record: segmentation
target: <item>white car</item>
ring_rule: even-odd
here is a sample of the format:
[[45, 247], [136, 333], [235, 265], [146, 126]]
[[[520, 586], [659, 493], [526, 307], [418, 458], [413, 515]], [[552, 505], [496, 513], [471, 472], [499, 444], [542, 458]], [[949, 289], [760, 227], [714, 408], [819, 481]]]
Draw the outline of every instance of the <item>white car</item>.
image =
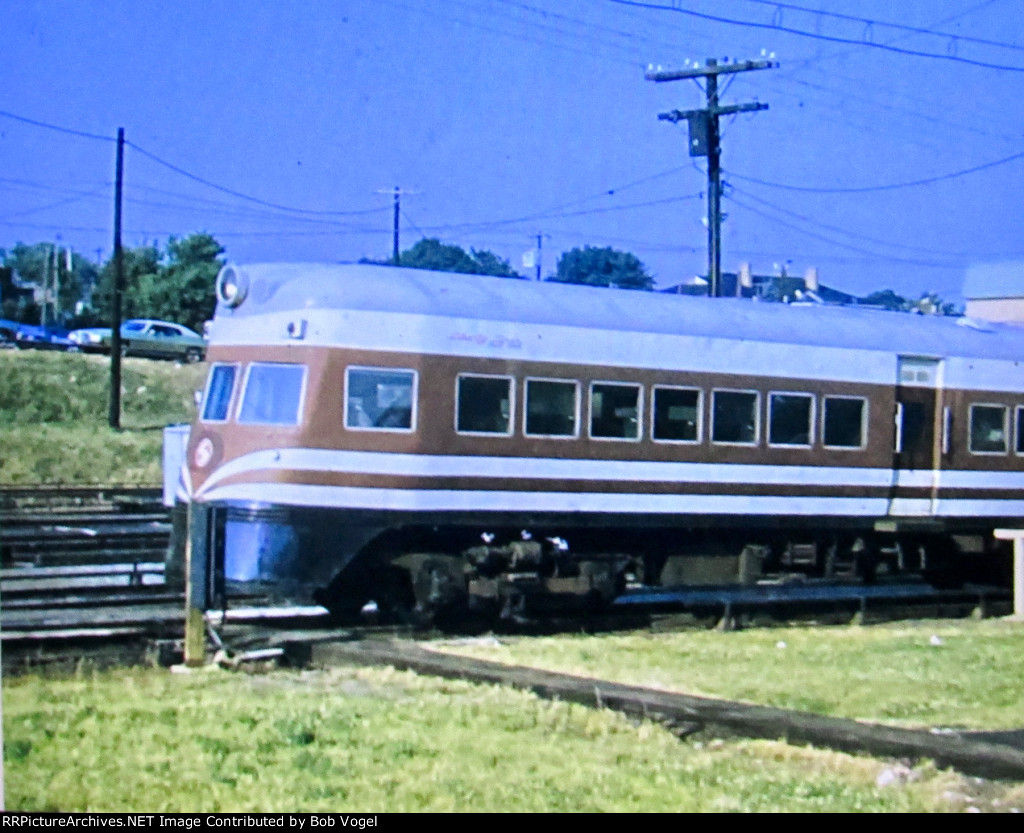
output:
[[72, 342], [83, 352], [105, 352], [109, 350], [111, 328], [85, 328], [71, 331], [68, 335], [68, 339]]

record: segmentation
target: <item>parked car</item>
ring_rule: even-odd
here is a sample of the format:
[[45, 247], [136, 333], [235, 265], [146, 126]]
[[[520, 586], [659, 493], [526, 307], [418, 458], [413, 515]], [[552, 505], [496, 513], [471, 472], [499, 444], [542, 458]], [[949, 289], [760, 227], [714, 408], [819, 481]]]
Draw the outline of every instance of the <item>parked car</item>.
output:
[[15, 349], [17, 346], [16, 342], [17, 338], [17, 323], [4, 320], [0, 320], [0, 349]]
[[192, 363], [200, 361], [205, 357], [206, 343], [202, 336], [182, 325], [171, 322], [146, 319], [133, 319], [124, 323], [121, 328], [122, 355], [128, 355], [175, 359]]
[[22, 349], [38, 349], [63, 351], [78, 350], [77, 345], [68, 338], [68, 333], [67, 329], [23, 324], [19, 324], [16, 333], [16, 346]]
[[[188, 328], [176, 323], [149, 319], [132, 319], [123, 323], [120, 330], [122, 355], [172, 359], [191, 363], [200, 361], [205, 357], [206, 343], [203, 337]], [[112, 328], [85, 328], [70, 332], [69, 337], [83, 352], [110, 352]]]
[[68, 335], [69, 340], [82, 352], [91, 352], [96, 353], [109, 351], [111, 338], [111, 328], [86, 328], [73, 330]]

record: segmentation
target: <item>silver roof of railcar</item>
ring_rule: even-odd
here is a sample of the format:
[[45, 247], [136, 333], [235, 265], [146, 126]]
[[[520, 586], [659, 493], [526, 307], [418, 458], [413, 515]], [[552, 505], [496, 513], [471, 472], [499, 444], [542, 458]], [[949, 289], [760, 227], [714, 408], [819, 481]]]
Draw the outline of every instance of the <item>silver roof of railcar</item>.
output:
[[858, 307], [762, 303], [744, 299], [691, 297], [640, 291], [609, 289], [364, 264], [269, 263], [234, 266], [248, 277], [249, 287], [245, 301], [234, 309], [218, 303], [217, 319], [312, 309], [362, 310], [488, 321], [504, 321], [644, 333], [684, 334], [692, 336], [885, 351], [904, 355], [1024, 360], [1024, 329], [963, 318], [908, 314]]

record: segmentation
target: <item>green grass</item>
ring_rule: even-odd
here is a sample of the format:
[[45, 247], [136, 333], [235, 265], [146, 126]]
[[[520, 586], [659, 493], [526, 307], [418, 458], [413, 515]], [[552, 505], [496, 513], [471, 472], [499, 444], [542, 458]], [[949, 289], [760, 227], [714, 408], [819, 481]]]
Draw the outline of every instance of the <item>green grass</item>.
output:
[[54, 679], [32, 676], [4, 679], [3, 705], [7, 808], [21, 810], [128, 811], [330, 811], [347, 812], [462, 811], [657, 811], [830, 811], [930, 812], [963, 810], [970, 799], [986, 808], [1024, 802], [1024, 790], [1008, 784], [982, 784], [924, 764], [911, 772], [906, 784], [877, 787], [876, 780], [886, 765], [872, 759], [769, 742], [705, 737], [682, 742], [656, 723], [633, 722], [618, 714], [540, 699], [506, 688], [440, 680], [387, 670], [341, 668], [327, 671], [277, 672], [253, 676], [210, 670], [182, 676], [155, 669], [121, 670]]
[[734, 634], [700, 630], [664, 634], [646, 633], [456, 642], [450, 643], [445, 650], [498, 661], [533, 666], [639, 685], [902, 726], [995, 729], [1024, 728], [1024, 652], [1020, 650], [1024, 624], [1004, 620], [907, 622], [881, 627], [796, 627], [757, 629]]
[[0, 485], [71, 484], [124, 484], [157, 485], [161, 483], [162, 428], [169, 424], [190, 421], [194, 412], [193, 391], [202, 387], [206, 369], [204, 364], [188, 365], [126, 358], [122, 367], [122, 431], [108, 428], [110, 370], [108, 357], [33, 351], [0, 351], [0, 473]]

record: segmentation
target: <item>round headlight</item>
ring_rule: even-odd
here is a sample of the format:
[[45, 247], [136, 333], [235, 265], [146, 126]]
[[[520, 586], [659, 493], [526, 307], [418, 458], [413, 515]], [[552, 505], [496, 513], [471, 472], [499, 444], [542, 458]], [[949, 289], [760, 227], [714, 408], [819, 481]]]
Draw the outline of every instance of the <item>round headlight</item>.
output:
[[229, 307], [236, 307], [242, 303], [246, 296], [249, 288], [249, 281], [247, 276], [239, 267], [232, 265], [225, 265], [219, 272], [216, 283], [216, 295], [219, 302]]

